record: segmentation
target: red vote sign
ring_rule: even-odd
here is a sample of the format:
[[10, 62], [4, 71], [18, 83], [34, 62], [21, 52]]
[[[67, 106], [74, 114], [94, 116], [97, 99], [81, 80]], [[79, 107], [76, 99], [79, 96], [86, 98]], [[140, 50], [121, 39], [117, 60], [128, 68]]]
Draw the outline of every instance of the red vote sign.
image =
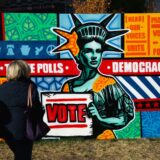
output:
[[86, 108], [88, 107], [88, 104], [92, 102], [92, 95], [87, 93], [88, 94], [80, 93], [59, 93], [47, 92], [43, 92], [41, 93], [42, 103], [45, 108], [45, 111], [44, 120], [49, 126], [51, 129], [49, 133], [48, 132], [48, 136], [87, 136], [92, 135], [92, 119], [87, 116]]

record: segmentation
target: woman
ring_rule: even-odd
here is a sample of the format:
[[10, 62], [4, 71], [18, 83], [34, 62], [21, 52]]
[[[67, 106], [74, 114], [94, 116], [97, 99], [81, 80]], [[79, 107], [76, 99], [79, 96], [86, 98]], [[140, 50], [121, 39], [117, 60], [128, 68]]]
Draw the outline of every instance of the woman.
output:
[[[100, 64], [102, 56], [102, 45], [97, 41], [92, 39], [92, 40], [87, 43], [84, 43], [82, 48], [80, 52], [76, 58], [78, 65], [79, 63], [79, 68], [81, 72], [80, 76], [71, 80], [70, 80], [64, 84], [63, 88], [63, 92], [89, 92], [93, 93], [93, 97], [94, 99], [93, 103], [90, 104], [88, 108], [88, 113], [92, 118], [93, 116], [93, 137], [96, 137], [95, 138], [100, 134], [107, 129], [118, 129], [122, 128], [127, 125], [128, 122], [133, 119], [134, 115], [134, 111], [133, 104], [130, 98], [116, 81], [113, 77], [109, 76], [105, 76], [100, 73], [97, 68]], [[114, 138], [114, 136], [110, 134], [111, 138]]]
[[3, 125], [4, 128], [3, 133], [4, 138], [6, 142], [10, 148], [13, 152], [15, 157], [15, 160], [31, 160], [32, 152], [33, 141], [31, 141], [25, 138], [25, 131], [26, 125], [25, 116], [25, 112], [27, 104], [27, 100], [28, 90], [29, 84], [32, 83], [33, 85], [33, 92], [32, 99], [35, 103], [39, 104], [40, 103], [36, 86], [30, 79], [30, 71], [31, 71], [29, 66], [25, 61], [21, 60], [15, 60], [8, 65], [6, 76], [8, 81], [0, 86], [0, 107], [6, 108], [5, 109], [4, 115], [5, 119]]
[[[71, 32], [76, 34], [78, 38], [75, 43], [79, 49], [79, 52], [75, 53], [72, 52], [76, 61], [81, 72], [79, 76], [68, 81], [63, 85], [62, 90], [64, 92], [69, 92], [73, 93], [77, 92], [88, 93], [93, 93], [93, 103], [89, 104], [88, 110], [88, 114], [93, 120], [93, 137], [100, 139], [107, 139], [116, 138], [112, 130], [116, 129], [120, 129], [126, 126], [134, 117], [134, 108], [133, 103], [129, 96], [116, 81], [112, 76], [103, 75], [99, 72], [98, 68], [101, 62], [102, 56], [103, 51], [107, 50], [117, 51], [117, 49], [105, 43], [107, 39], [111, 38], [118, 35], [123, 34], [129, 31], [124, 30], [120, 31], [113, 31], [111, 32], [107, 30], [105, 25], [109, 23], [113, 16], [111, 15], [106, 19], [99, 24], [93, 23], [83, 24], [74, 16], [72, 16], [76, 26]], [[56, 30], [54, 30], [58, 33], [62, 34], [63, 33]], [[60, 48], [63, 49], [63, 47]]]

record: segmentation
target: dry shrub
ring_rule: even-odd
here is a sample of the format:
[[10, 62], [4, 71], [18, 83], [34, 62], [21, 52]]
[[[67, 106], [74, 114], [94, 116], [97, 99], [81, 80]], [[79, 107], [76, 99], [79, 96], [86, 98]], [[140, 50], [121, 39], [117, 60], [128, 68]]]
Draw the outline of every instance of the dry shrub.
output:
[[103, 13], [107, 12], [107, 0], [82, 0], [84, 1], [80, 0], [73, 0], [73, 7], [75, 11], [75, 13]]

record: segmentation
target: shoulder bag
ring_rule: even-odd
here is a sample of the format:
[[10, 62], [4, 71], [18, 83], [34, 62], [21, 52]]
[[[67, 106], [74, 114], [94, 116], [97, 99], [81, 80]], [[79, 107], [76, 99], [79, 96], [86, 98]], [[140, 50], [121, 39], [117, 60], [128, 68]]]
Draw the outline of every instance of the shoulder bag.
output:
[[43, 121], [43, 116], [45, 111], [44, 111], [42, 106], [41, 105], [39, 106], [35, 106], [37, 105], [32, 102], [32, 87], [33, 87], [31, 83], [29, 85], [28, 92], [27, 103], [27, 107], [25, 112], [26, 116], [26, 138], [30, 140], [38, 140], [45, 136], [49, 131], [50, 129], [47, 124]]

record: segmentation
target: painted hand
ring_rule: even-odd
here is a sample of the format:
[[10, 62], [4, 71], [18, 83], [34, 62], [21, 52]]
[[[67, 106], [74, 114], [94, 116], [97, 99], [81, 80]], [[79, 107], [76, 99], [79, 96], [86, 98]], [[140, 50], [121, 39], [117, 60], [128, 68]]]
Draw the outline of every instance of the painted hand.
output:
[[95, 116], [100, 120], [101, 120], [101, 118], [97, 109], [93, 102], [89, 103], [88, 109], [89, 115], [90, 116], [92, 117]]

